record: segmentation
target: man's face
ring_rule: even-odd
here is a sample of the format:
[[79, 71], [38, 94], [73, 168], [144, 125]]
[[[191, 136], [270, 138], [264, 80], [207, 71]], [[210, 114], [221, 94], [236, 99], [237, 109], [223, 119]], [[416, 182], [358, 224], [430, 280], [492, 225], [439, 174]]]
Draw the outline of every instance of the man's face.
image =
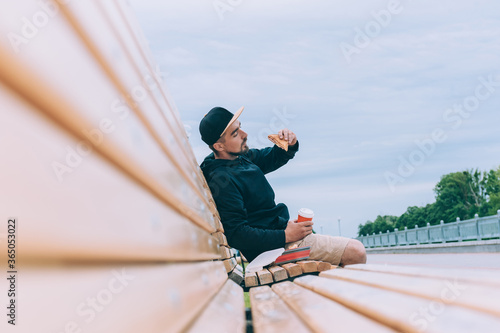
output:
[[244, 154], [248, 152], [249, 148], [246, 143], [248, 134], [241, 129], [241, 124], [237, 119], [228, 129], [224, 135], [225, 140], [224, 145], [227, 153], [234, 156], [238, 156]]

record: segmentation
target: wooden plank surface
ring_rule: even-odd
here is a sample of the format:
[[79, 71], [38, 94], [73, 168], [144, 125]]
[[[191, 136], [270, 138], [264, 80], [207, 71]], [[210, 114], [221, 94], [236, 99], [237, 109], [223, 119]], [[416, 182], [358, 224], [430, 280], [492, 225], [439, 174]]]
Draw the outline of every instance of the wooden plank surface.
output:
[[254, 272], [252, 273], [245, 273], [245, 277], [244, 275], [245, 281], [245, 285], [248, 289], [250, 287], [254, 287], [259, 285], [259, 281], [256, 273]]
[[305, 288], [301, 287], [294, 283], [287, 281], [281, 283], [273, 284], [272, 289], [309, 327], [313, 332], [323, 332], [328, 333], [333, 331], [338, 332], [363, 333], [394, 332], [395, 331], [341, 305], [331, 300]]
[[219, 253], [221, 257], [221, 259], [228, 259], [233, 257], [233, 255], [230, 249], [231, 248], [229, 248], [225, 246], [220, 246], [219, 249]]
[[[224, 233], [224, 229], [221, 220], [220, 222], [220, 218], [218, 218], [215, 216], [214, 215], [215, 223], [215, 227], [217, 232], [221, 232]], [[212, 204], [216, 205], [215, 204], [215, 203]], [[213, 202], [213, 198], [212, 201]]]
[[454, 332], [458, 333], [481, 332], [496, 332], [500, 324], [500, 318], [481, 312], [443, 303], [439, 300], [430, 300], [351, 282], [312, 276], [306, 276], [295, 279], [295, 283], [316, 292], [368, 317], [396, 330], [406, 332]]
[[[51, 333], [56, 332], [87, 332], [98, 333], [121, 332], [125, 333], [148, 332], [179, 332], [185, 329], [203, 310], [228, 279], [221, 261], [189, 264], [107, 265], [68, 265], [34, 266], [19, 264], [19, 273], [17, 302], [18, 306], [18, 321], [16, 326], [8, 325], [5, 319], [0, 322], [0, 331], [8, 333], [25, 332]], [[6, 279], [0, 279], [0, 290], [6, 290]]]
[[229, 273], [234, 269], [237, 264], [237, 262], [235, 258], [231, 258], [223, 260], [224, 265], [227, 272], [228, 273]]
[[[59, 112], [57, 108], [53, 108], [50, 117], [62, 124], [80, 140], [92, 143], [94, 151], [105, 155], [116, 164], [140, 178], [142, 183], [159, 193], [159, 188], [172, 190], [177, 188], [173, 185], [187, 186], [185, 190], [172, 191], [174, 196], [201, 217], [197, 222], [208, 231], [212, 230], [214, 221], [208, 204], [199, 205], [204, 199], [194, 189], [187, 185], [189, 178], [182, 180], [181, 174], [183, 169], [175, 165], [177, 158], [169, 159], [144, 125], [122, 99], [122, 94], [109, 81], [96, 65], [95, 61], [83, 47], [81, 42], [68, 26], [63, 14], [59, 10], [59, 15], [50, 18], [50, 25], [39, 35], [36, 43], [22, 44], [22, 51], [15, 54], [16, 61], [26, 66], [26, 73], [20, 71], [7, 60], [7, 55], [2, 55], [3, 63], [17, 74], [18, 80], [28, 97], [27, 90], [34, 86], [41, 96], [45, 96], [45, 103], [57, 105], [64, 111]], [[31, 16], [33, 9], [38, 7], [38, 2], [34, 0], [27, 0], [9, 3], [9, 10], [0, 11], [0, 31], [15, 31], [19, 21], [13, 17]], [[131, 65], [120, 54], [119, 48], [114, 49], [107, 45], [106, 52], [115, 52], [116, 62], [129, 70]], [[140, 87], [146, 91], [141, 80], [134, 80], [135, 84], [125, 95], [130, 96], [134, 88]], [[95, 17], [89, 16], [89, 25], [98, 27], [101, 22]], [[133, 167], [124, 161], [118, 161], [117, 157], [122, 155], [133, 161]], [[152, 183], [143, 173], [156, 180]], [[53, 96], [54, 90], [58, 95], [58, 99]], [[88, 1], [85, 6], [93, 6]], [[144, 170], [139, 173], [137, 169]]]
[[216, 238], [220, 245], [228, 246], [227, 239], [223, 232], [217, 232], [212, 234], [212, 236], [214, 236]]
[[[200, 183], [195, 181], [189, 174], [193, 172], [199, 177], [195, 170], [196, 163], [184, 133], [179, 133], [183, 130], [177, 122], [170, 108], [162, 108], [151, 91], [155, 90], [144, 77], [143, 71], [146, 66], [137, 52], [135, 45], [127, 47], [126, 39], [129, 43], [133, 43], [130, 38], [124, 37], [128, 32], [119, 20], [114, 25], [111, 18], [119, 18], [118, 9], [109, 0], [105, 6], [97, 1], [77, 2], [70, 7], [65, 5], [61, 0], [59, 8], [62, 16], [98, 65], [100, 70], [120, 93], [130, 108], [161, 150], [175, 165], [184, 180], [200, 197], [208, 206], [208, 201]], [[137, 90], [137, 83], [148, 86], [142, 88], [138, 94]], [[121, 57], [116, 57], [118, 52]]]
[[245, 306], [243, 289], [232, 281], [228, 280], [201, 315], [187, 331], [190, 333], [204, 333], [208, 332], [225, 333], [242, 333], [246, 332]]
[[289, 263], [281, 266], [282, 267], [287, 271], [289, 277], [294, 277], [298, 276], [302, 274], [302, 270], [300, 266], [297, 264], [293, 263]]
[[[149, 86], [148, 92], [151, 96], [153, 107], [147, 109], [152, 111], [144, 114], [149, 118], [150, 123], [155, 126], [167, 125], [169, 127], [159, 127], [157, 131], [167, 130], [173, 133], [178, 145], [181, 149], [177, 152], [186, 151], [191, 151], [190, 146], [182, 123], [173, 110], [173, 104], [161, 92], [159, 80], [158, 75], [145, 59], [141, 50], [141, 45], [135, 42], [133, 34], [127, 29], [127, 23], [121, 13], [122, 6], [118, 5], [116, 1], [105, 1], [107, 2], [94, 1], [96, 11], [91, 13], [95, 15], [83, 14], [79, 17], [84, 23], [89, 21], [87, 17], [92, 17], [94, 21], [99, 20], [103, 21], [103, 26], [92, 29], [87, 28], [87, 32], [94, 41], [98, 39], [105, 43], [109, 43], [109, 48], [113, 47], [120, 48], [132, 68], [116, 69], [117, 74], [129, 71], [136, 74], [138, 80], [147, 68], [149, 76], [144, 80]], [[193, 171], [197, 164], [190, 154], [188, 155], [178, 155], [179, 160], [185, 158], [191, 165]], [[105, 30], [107, 32], [97, 35], [96, 31]], [[74, 8], [80, 15], [81, 8]], [[112, 55], [107, 58], [112, 62]], [[126, 80], [128, 76], [125, 76], [121, 79]], [[201, 189], [203, 186], [200, 181], [199, 183]], [[114, 62], [109, 64], [114, 65]]]
[[337, 268], [337, 266], [335, 266], [327, 262], [318, 262], [318, 272], [326, 271], [328, 270]]
[[[136, 261], [181, 260], [206, 260], [219, 258], [216, 239], [171, 208], [105, 161], [99, 155], [91, 154], [77, 157], [79, 143], [52, 122], [1, 88], [0, 99], [4, 108], [10, 112], [0, 112], [0, 131], [4, 139], [0, 140], [0, 149], [8, 158], [9, 163], [5, 163], [0, 174], [0, 183], [9, 191], [0, 191], [0, 200], [14, 216], [23, 220], [19, 225], [23, 246], [18, 249], [24, 260], [52, 259], [57, 260], [132, 260]], [[53, 168], [53, 162], [73, 162], [71, 170], [63, 182], [59, 181]], [[0, 251], [0, 256], [4, 256], [7, 251]]]
[[[151, 106], [145, 105], [140, 110], [151, 127], [159, 137], [163, 135], [172, 133], [177, 144], [163, 147], [164, 150], [168, 150], [171, 156], [174, 156], [185, 177], [186, 181], [190, 182], [194, 189], [200, 196], [212, 213], [218, 214], [214, 205], [209, 204], [210, 193], [203, 188], [203, 176], [193, 153], [180, 118], [174, 111], [173, 105], [162, 91], [158, 73], [155, 73], [153, 68], [145, 58], [140, 45], [134, 39], [134, 34], [126, 28], [128, 24], [124, 19], [122, 13], [122, 7], [115, 2], [109, 1], [104, 2], [96, 1], [94, 3], [98, 13], [102, 16], [102, 20], [107, 23], [109, 34], [107, 41], [103, 35], [102, 31], [91, 37], [93, 39], [101, 39], [109, 47], [120, 46], [126, 56], [132, 70], [136, 75], [136, 80], [132, 84], [132, 88], [139, 80], [145, 81], [149, 89], [146, 89], [150, 96]], [[108, 65], [115, 65], [113, 58], [108, 58]], [[126, 69], [118, 69], [114, 71], [118, 75]], [[145, 78], [144, 70], [146, 67], [149, 71]], [[94, 23], [97, 15], [92, 15]], [[168, 142], [164, 136], [161, 141]], [[82, 11], [76, 8], [74, 13]], [[121, 79], [126, 80], [127, 76]]]
[[244, 280], [244, 274], [242, 269], [237, 265], [233, 271], [229, 274], [229, 278], [237, 284], [240, 285]]
[[269, 286], [262, 286], [249, 289], [250, 298], [254, 333], [293, 332], [295, 333], [312, 332], [285, 303], [279, 296], [275, 294]]
[[317, 272], [318, 270], [318, 262], [316, 261], [305, 260], [301, 261], [298, 261], [297, 263], [301, 268], [303, 273], [308, 273]]
[[420, 267], [397, 265], [387, 265], [365, 264], [347, 265], [344, 269], [361, 270], [390, 273], [420, 277], [438, 278], [449, 279], [463, 281], [480, 284], [487, 284], [496, 287], [500, 287], [500, 272], [495, 270], [485, 270], [462, 268], [464, 269], [449, 268], [439, 269], [441, 268], [427, 267]]
[[500, 317], [500, 289], [486, 286], [473, 284], [455, 279], [427, 278], [417, 277], [386, 273], [342, 269], [340, 270], [333, 270], [321, 273], [320, 276], [329, 278], [345, 280], [395, 291], [419, 297], [424, 297], [431, 300], [438, 299], [444, 303], [458, 305], [490, 313]]
[[279, 266], [272, 266], [268, 268], [269, 271], [273, 276], [274, 281], [277, 282], [284, 280], [286, 280], [288, 277], [287, 271], [283, 268]]
[[256, 273], [259, 280], [259, 284], [262, 285], [270, 284], [273, 283], [273, 277], [271, 273], [266, 269], [263, 269], [257, 272]]

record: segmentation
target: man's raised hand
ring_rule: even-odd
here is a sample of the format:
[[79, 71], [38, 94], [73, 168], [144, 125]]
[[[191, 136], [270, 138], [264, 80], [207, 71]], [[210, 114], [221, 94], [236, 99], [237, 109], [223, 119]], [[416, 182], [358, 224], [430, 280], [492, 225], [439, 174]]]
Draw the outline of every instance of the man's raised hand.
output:
[[278, 134], [280, 139], [282, 139], [287, 140], [289, 145], [292, 146], [296, 144], [297, 140], [295, 133], [290, 130], [286, 128], [285, 129], [279, 130]]

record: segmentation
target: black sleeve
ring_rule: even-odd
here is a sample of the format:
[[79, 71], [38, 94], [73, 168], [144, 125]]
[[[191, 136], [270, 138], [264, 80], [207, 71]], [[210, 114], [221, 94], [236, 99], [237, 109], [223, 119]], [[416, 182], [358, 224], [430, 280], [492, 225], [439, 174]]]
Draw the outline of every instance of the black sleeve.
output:
[[282, 149], [275, 145], [273, 147], [269, 147], [262, 149], [252, 149], [248, 152], [246, 156], [263, 171], [264, 174], [271, 172], [276, 170], [287, 163], [287, 162], [294, 157], [299, 148], [298, 140], [294, 146], [289, 146], [288, 152]]
[[213, 177], [209, 185], [214, 197], [224, 228], [224, 232], [228, 240], [230, 246], [240, 250], [250, 249], [264, 252], [270, 250], [285, 246], [286, 239], [284, 230], [261, 229], [249, 226], [247, 217], [247, 213], [242, 196], [236, 185], [230, 180], [226, 178], [226, 182], [217, 181], [218, 177]]

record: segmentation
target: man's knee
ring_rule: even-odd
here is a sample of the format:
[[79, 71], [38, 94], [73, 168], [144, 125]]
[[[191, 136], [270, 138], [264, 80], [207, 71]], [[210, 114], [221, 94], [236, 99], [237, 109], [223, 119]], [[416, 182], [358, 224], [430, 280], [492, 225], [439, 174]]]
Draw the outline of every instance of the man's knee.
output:
[[341, 265], [362, 264], [366, 263], [366, 251], [364, 245], [359, 241], [351, 238], [347, 244], [346, 248], [342, 256], [341, 261]]

